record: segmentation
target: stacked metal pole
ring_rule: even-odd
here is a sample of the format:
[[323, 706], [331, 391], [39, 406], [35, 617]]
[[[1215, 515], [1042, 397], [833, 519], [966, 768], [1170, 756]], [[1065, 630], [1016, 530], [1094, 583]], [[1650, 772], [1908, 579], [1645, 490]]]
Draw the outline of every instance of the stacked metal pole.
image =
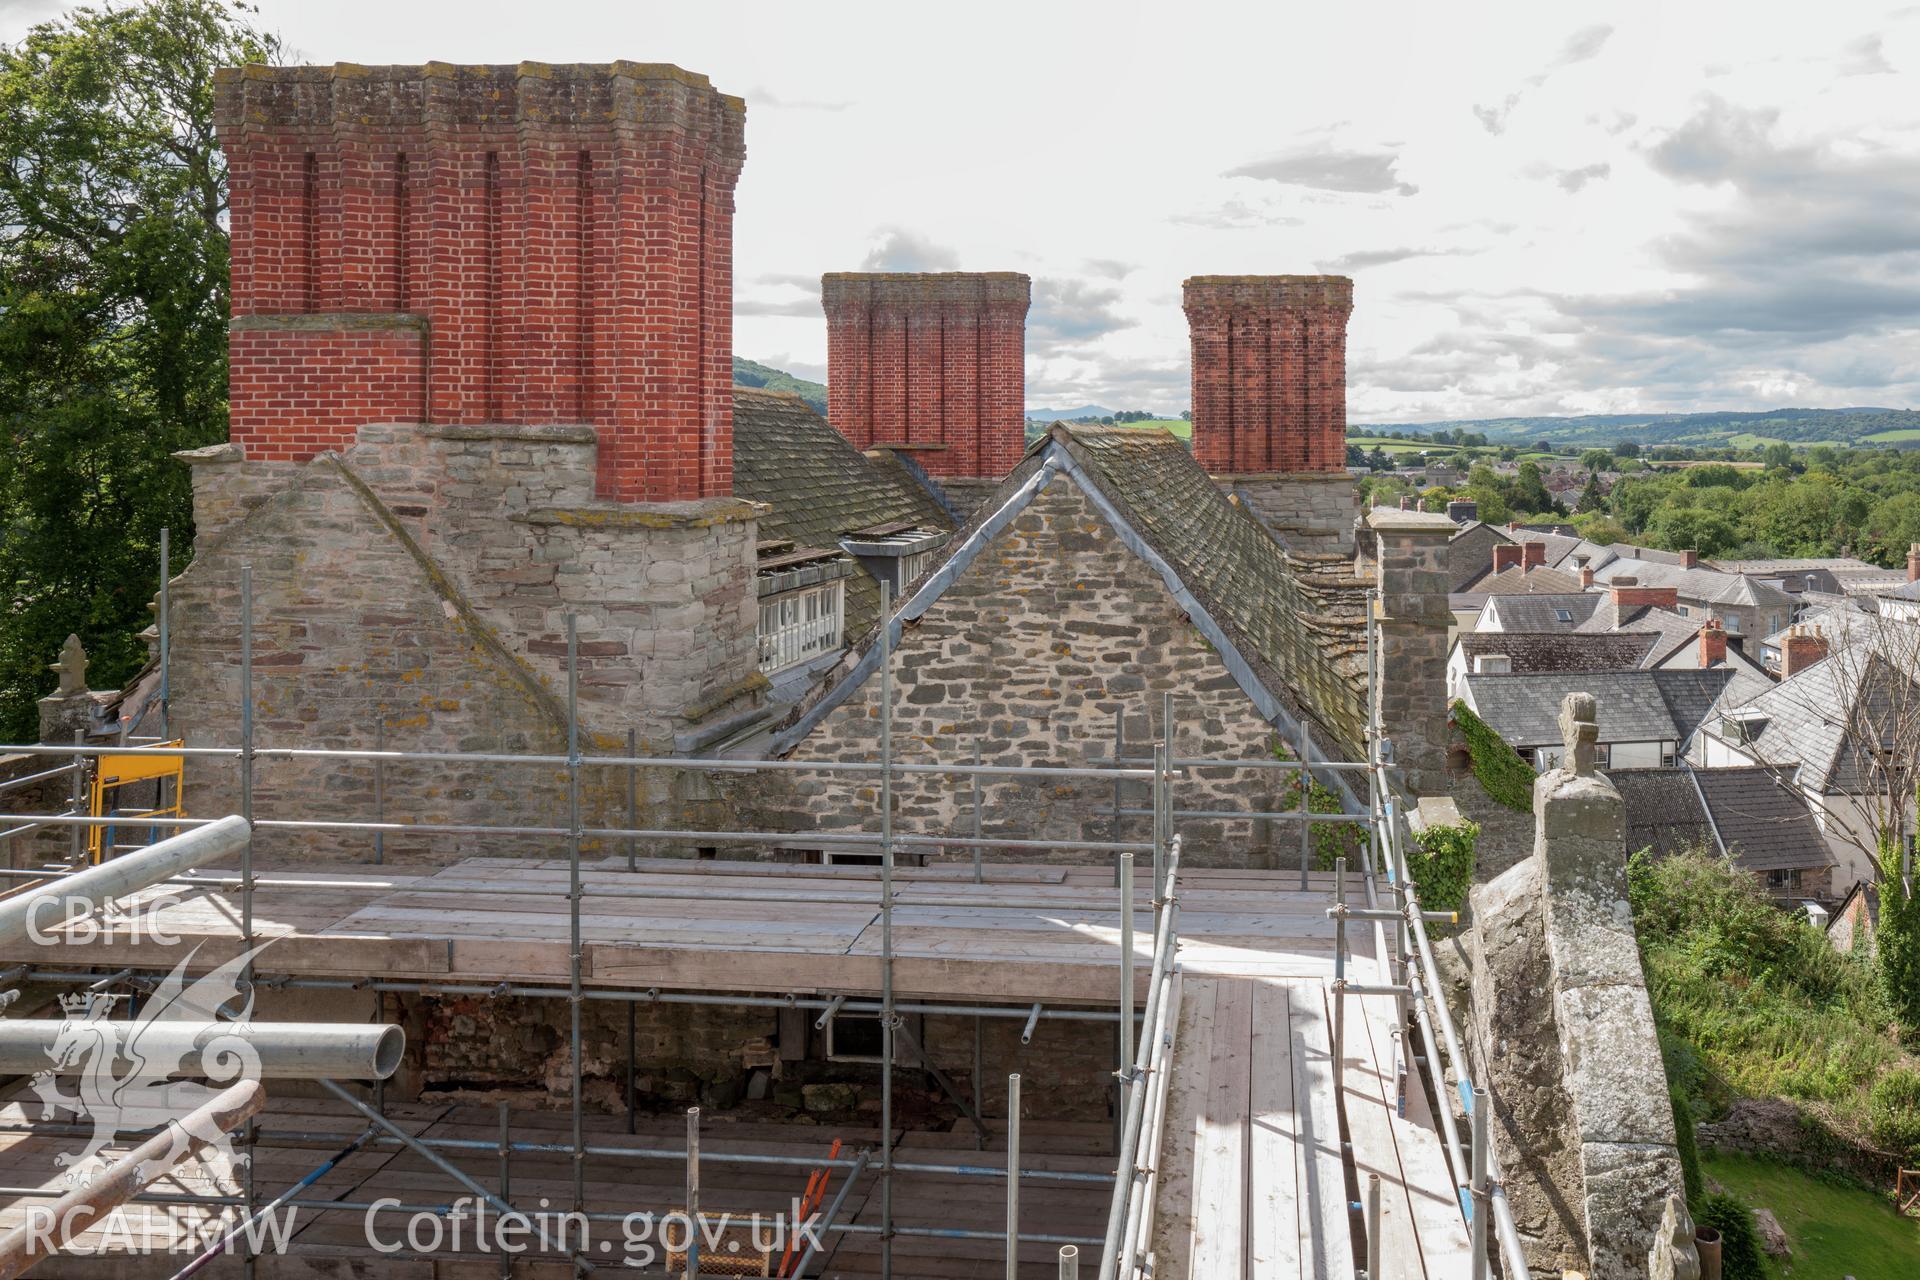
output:
[[[242, 816], [251, 827], [253, 820], [254, 782], [253, 593], [251, 563], [241, 564], [241, 748], [240, 763]], [[253, 840], [248, 839], [241, 854], [242, 929], [241, 946], [246, 957], [241, 974], [241, 984], [251, 1000], [255, 972], [251, 953], [254, 945], [254, 905]], [[243, 1136], [247, 1157], [244, 1181], [244, 1211], [247, 1218], [254, 1216], [256, 1205], [256, 1120], [248, 1117]], [[254, 1251], [250, 1248], [242, 1255], [244, 1280], [253, 1280], [255, 1269]]]
[[576, 616], [566, 615], [568, 743], [567, 760], [569, 895], [569, 985], [573, 1212], [584, 1212], [585, 1158], [584, 1143], [582, 1036], [583, 981], [582, 907], [580, 769], [578, 693], [578, 645]]
[[1018, 1280], [1018, 1258], [1020, 1194], [1019, 1168], [1021, 1103], [1021, 1075], [1014, 1073], [1008, 1076], [1008, 1142], [1007, 1163], [1005, 1280]]
[[881, 1248], [882, 1280], [892, 1279], [893, 1206], [892, 1201], [894, 1158], [893, 1123], [893, 1076], [896, 1014], [893, 984], [893, 873], [894, 869], [892, 769], [892, 594], [890, 584], [881, 582], [879, 683], [882, 767], [880, 776], [881, 848], [882, 997], [880, 1014], [882, 1027], [881, 1206]]

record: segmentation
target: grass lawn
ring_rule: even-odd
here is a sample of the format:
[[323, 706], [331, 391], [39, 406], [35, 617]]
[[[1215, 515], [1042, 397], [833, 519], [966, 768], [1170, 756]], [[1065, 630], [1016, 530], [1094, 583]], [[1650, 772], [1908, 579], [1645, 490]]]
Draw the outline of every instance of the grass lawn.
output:
[[1920, 1273], [1920, 1221], [1898, 1215], [1888, 1200], [1855, 1186], [1825, 1181], [1788, 1166], [1741, 1156], [1703, 1154], [1702, 1171], [1751, 1206], [1771, 1209], [1787, 1233], [1794, 1255], [1786, 1265], [1767, 1258], [1769, 1276], [1781, 1280], [1791, 1274], [1793, 1280], [1908, 1280]]
[[1862, 437], [1865, 442], [1899, 442], [1920, 440], [1920, 428], [1904, 428], [1878, 432]]

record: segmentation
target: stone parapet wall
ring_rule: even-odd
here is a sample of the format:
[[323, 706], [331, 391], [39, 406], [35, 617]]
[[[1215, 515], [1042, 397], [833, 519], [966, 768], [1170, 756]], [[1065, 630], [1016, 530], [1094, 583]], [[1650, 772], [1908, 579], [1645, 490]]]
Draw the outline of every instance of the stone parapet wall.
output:
[[1667, 1080], [1627, 894], [1623, 801], [1614, 786], [1592, 767], [1596, 722], [1592, 697], [1574, 693], [1561, 714], [1568, 731], [1567, 766], [1540, 776], [1534, 789], [1535, 847], [1533, 855], [1473, 892], [1471, 1053], [1494, 1106], [1493, 1137], [1518, 1229], [1535, 1270], [1577, 1270], [1598, 1280], [1644, 1280], [1670, 1198], [1684, 1203], [1684, 1188]]

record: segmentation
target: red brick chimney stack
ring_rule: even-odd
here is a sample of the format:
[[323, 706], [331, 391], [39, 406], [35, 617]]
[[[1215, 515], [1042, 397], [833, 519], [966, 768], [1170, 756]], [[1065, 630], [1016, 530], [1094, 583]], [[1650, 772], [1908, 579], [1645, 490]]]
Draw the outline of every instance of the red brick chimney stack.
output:
[[1546, 560], [1546, 544], [1536, 541], [1530, 541], [1521, 544], [1522, 557], [1521, 562], [1523, 568], [1538, 567], [1544, 567]]
[[1699, 659], [1701, 668], [1709, 668], [1725, 663], [1727, 654], [1727, 639], [1723, 626], [1718, 620], [1710, 619], [1699, 630]]
[[1579, 572], [1580, 587], [1584, 590], [1591, 588], [1595, 582], [1595, 570], [1589, 565], [1582, 565]]
[[830, 273], [822, 276], [822, 302], [829, 326], [828, 418], [855, 447], [904, 446], [933, 475], [999, 480], [1012, 470], [1024, 452], [1024, 327], [1031, 296], [1030, 278], [1019, 273]]
[[1492, 572], [1498, 574], [1510, 568], [1519, 567], [1522, 563], [1522, 548], [1519, 544], [1507, 543], [1493, 546]]
[[1352, 308], [1352, 280], [1342, 276], [1197, 276], [1184, 281], [1184, 308], [1190, 323], [1192, 370], [1192, 437], [1195, 459], [1210, 473], [1336, 472], [1345, 469], [1346, 383], [1346, 327]]
[[216, 77], [216, 119], [231, 173], [230, 437], [254, 460], [302, 460], [351, 443], [364, 423], [590, 423], [600, 428], [599, 491], [604, 499], [658, 501], [728, 494], [732, 483], [731, 240], [734, 189], [744, 158], [744, 106], [699, 76], [668, 65], [621, 62], [594, 65], [260, 67], [221, 70]]
[[1829, 650], [1828, 640], [1818, 628], [1802, 624], [1795, 624], [1790, 628], [1782, 646], [1781, 665], [1781, 679], [1790, 678], [1827, 657]]
[[1611, 580], [1609, 586], [1612, 602], [1616, 610], [1644, 607], [1657, 607], [1672, 610], [1677, 608], [1677, 586], [1644, 586], [1639, 584], [1637, 578], [1629, 576], [1619, 576]]
[[1920, 581], [1920, 543], [1912, 543], [1907, 558], [1907, 580], [1911, 582]]

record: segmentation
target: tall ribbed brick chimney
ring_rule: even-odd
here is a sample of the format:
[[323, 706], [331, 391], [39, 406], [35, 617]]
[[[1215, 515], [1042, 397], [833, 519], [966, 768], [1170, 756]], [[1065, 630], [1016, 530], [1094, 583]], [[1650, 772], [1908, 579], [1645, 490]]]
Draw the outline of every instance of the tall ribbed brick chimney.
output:
[[828, 414], [831, 423], [859, 449], [903, 445], [926, 470], [937, 476], [998, 480], [1013, 470], [1024, 450], [1024, 325], [1030, 302], [1030, 277], [1017, 272], [983, 273], [829, 273], [822, 276], [822, 301], [829, 327]]
[[592, 423], [600, 432], [597, 487], [602, 499], [660, 501], [728, 494], [732, 483], [731, 234], [734, 189], [744, 157], [742, 101], [716, 92], [705, 77], [667, 65], [618, 62], [600, 65], [243, 67], [217, 73], [216, 117], [231, 176], [232, 310], [230, 349], [231, 438], [253, 460], [300, 460], [350, 444], [364, 423]]
[[1192, 440], [1196, 460], [1211, 473], [1330, 472], [1345, 469], [1345, 346], [1347, 321], [1352, 308], [1352, 279], [1338, 276], [1196, 276], [1183, 283], [1184, 309], [1189, 320], [1192, 358]]

